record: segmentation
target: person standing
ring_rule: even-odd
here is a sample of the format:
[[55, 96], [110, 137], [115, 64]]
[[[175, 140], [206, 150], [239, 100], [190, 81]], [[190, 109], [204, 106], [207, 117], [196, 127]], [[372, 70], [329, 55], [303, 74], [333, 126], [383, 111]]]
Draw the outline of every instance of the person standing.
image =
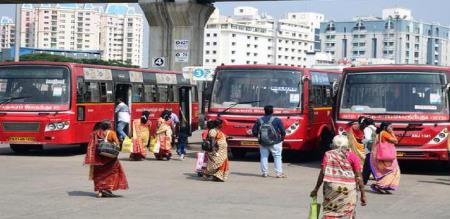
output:
[[188, 138], [187, 128], [185, 124], [182, 124], [180, 127], [178, 135], [178, 139], [177, 152], [178, 155], [180, 160], [183, 160], [185, 156], [186, 152], [185, 149], [187, 144]]
[[[381, 194], [385, 193], [387, 194], [391, 194], [390, 190], [397, 190], [399, 186], [400, 178], [400, 169], [396, 157], [393, 161], [381, 160], [376, 159], [379, 152], [377, 147], [373, 147], [372, 149], [370, 162], [372, 170], [376, 183], [372, 184], [371, 187], [372, 190]], [[382, 143], [386, 143], [397, 144], [398, 141], [393, 131], [391, 123], [387, 122], [382, 122], [380, 126], [377, 131], [377, 141], [380, 141]]]
[[225, 134], [221, 131], [222, 125], [222, 120], [216, 120], [213, 128], [208, 131], [208, 136], [210, 139], [214, 139], [215, 144], [213, 146], [213, 150], [207, 152], [208, 161], [207, 162], [207, 166], [205, 171], [203, 175], [204, 180], [208, 180], [212, 177], [214, 181], [224, 182], [227, 180], [229, 173], [228, 149], [228, 145], [227, 143]]
[[130, 111], [129, 107], [125, 104], [122, 98], [118, 98], [118, 104], [115, 109], [115, 114], [116, 112], [118, 120], [116, 129], [119, 136], [119, 140], [122, 142], [129, 135], [126, 133], [128, 130], [129, 125], [131, 118]]
[[355, 211], [357, 203], [357, 191], [356, 187], [359, 186], [359, 190], [361, 194], [360, 200], [363, 207], [367, 204], [367, 199], [365, 194], [364, 187], [361, 177], [361, 166], [358, 157], [348, 148], [348, 138], [342, 135], [338, 135], [333, 138], [332, 150], [325, 152], [322, 163], [321, 169], [317, 181], [316, 186], [310, 194], [311, 197], [317, 197], [318, 191], [322, 184], [324, 184], [323, 191], [323, 218], [356, 218]]
[[146, 158], [146, 148], [148, 147], [150, 139], [150, 132], [151, 124], [152, 124], [149, 117], [151, 112], [147, 111], [143, 111], [140, 119], [135, 119], [133, 122], [133, 151], [130, 155], [130, 160], [138, 161], [142, 160]]
[[128, 184], [126, 176], [121, 164], [117, 158], [113, 158], [102, 156], [97, 153], [97, 148], [100, 142], [106, 140], [119, 146], [119, 141], [115, 132], [111, 128], [111, 123], [108, 121], [103, 121], [96, 124], [92, 133], [90, 141], [88, 145], [84, 163], [91, 166], [90, 167], [89, 179], [94, 181], [94, 190], [97, 192], [96, 197], [100, 198], [105, 197], [120, 197], [111, 192], [120, 189], [128, 189]]
[[286, 135], [285, 128], [281, 120], [277, 117], [273, 116], [273, 106], [267, 104], [264, 108], [265, 115], [262, 117], [256, 120], [256, 122], [252, 129], [252, 134], [258, 138], [260, 145], [260, 166], [263, 177], [268, 177], [268, 162], [269, 152], [271, 153], [274, 159], [274, 163], [276, 175], [277, 178], [287, 178], [287, 175], [283, 173], [282, 166], [282, 147], [283, 141]]
[[368, 117], [365, 121], [364, 135], [364, 139], [362, 141], [365, 147], [365, 158], [363, 168], [363, 173], [362, 173], [364, 185], [366, 185], [372, 172], [370, 165], [370, 156], [374, 140], [376, 137], [376, 132], [377, 128], [376, 127], [373, 119], [369, 118]]
[[161, 160], [165, 158], [170, 161], [172, 154], [171, 155], [172, 141], [172, 122], [170, 119], [170, 112], [166, 110], [164, 111], [163, 111], [159, 119], [158, 120], [158, 127], [156, 132], [157, 136], [157, 140], [158, 140], [160, 144], [160, 148], [158, 153], [155, 153], [155, 157], [159, 160]]

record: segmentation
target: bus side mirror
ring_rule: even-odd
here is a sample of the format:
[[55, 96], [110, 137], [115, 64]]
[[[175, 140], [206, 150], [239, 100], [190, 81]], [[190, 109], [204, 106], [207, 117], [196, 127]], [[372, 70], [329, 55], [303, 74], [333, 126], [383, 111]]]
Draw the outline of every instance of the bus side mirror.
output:
[[445, 88], [445, 92], [448, 93], [450, 89], [450, 83], [449, 83], [447, 84], [446, 84]]
[[339, 83], [338, 81], [334, 81], [332, 85], [332, 93], [333, 97], [337, 95], [339, 87]]

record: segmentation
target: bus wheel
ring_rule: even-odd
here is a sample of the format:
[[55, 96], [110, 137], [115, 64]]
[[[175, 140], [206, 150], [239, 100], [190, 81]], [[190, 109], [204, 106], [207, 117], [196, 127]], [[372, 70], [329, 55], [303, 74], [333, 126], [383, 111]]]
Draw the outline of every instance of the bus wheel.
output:
[[10, 148], [11, 150], [16, 153], [20, 154], [24, 154], [28, 152], [29, 152], [30, 149], [29, 145], [12, 144], [11, 143]]
[[332, 139], [331, 133], [328, 131], [323, 131], [320, 137], [319, 142], [319, 146], [320, 154], [322, 155], [327, 151], [331, 149], [331, 145]]
[[233, 159], [240, 159], [244, 158], [246, 154], [246, 150], [241, 148], [232, 148], [231, 151]]

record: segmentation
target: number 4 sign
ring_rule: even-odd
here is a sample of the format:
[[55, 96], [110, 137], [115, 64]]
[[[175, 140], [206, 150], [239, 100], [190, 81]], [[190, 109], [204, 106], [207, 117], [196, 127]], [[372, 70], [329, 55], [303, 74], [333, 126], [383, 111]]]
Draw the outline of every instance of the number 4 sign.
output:
[[165, 58], [163, 57], [155, 57], [157, 58], [153, 58], [152, 66], [155, 67], [164, 67], [165, 65]]

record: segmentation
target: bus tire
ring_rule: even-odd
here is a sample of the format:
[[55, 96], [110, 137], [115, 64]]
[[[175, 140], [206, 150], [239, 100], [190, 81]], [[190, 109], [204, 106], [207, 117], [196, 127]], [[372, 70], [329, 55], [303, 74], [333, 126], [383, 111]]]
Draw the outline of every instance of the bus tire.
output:
[[28, 145], [14, 144], [10, 144], [10, 149], [14, 152], [18, 154], [24, 154], [30, 151], [30, 147]]
[[247, 151], [245, 149], [241, 148], [232, 148], [231, 151], [233, 159], [241, 159], [245, 157]]
[[328, 130], [324, 130], [320, 136], [319, 142], [319, 146], [320, 154], [322, 155], [327, 151], [331, 149], [332, 136], [330, 132]]

